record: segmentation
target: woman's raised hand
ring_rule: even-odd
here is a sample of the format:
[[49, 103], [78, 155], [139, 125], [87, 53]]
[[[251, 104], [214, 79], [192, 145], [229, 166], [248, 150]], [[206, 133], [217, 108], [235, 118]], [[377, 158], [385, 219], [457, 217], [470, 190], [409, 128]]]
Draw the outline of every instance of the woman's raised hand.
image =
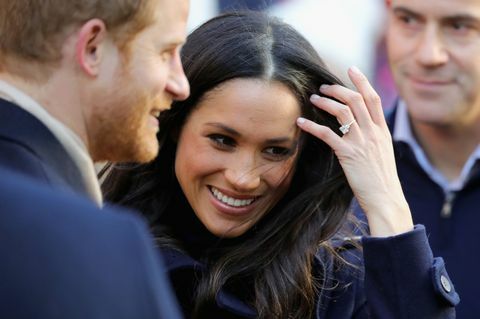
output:
[[[322, 97], [315, 94], [311, 96], [312, 103], [317, 107], [331, 114], [337, 118], [343, 136], [339, 136], [329, 128], [299, 117], [297, 123], [300, 128], [324, 141], [333, 149], [341, 164], [351, 187], [360, 205], [366, 214], [369, 224], [371, 235], [380, 237], [396, 235], [413, 229], [412, 217], [397, 175], [391, 136], [385, 120], [380, 98], [363, 74], [357, 68], [353, 67], [347, 72], [358, 92], [339, 85], [322, 85], [320, 92], [327, 97]], [[328, 98], [334, 98], [338, 101]]]

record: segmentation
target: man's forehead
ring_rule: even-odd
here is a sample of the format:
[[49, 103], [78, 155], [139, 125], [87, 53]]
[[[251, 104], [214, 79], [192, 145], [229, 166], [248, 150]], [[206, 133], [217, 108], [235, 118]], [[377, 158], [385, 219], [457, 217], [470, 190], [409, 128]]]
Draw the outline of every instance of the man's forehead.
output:
[[393, 9], [401, 8], [423, 15], [429, 15], [437, 17], [443, 17], [464, 16], [480, 17], [480, 0], [424, 0], [420, 1], [416, 0], [386, 0], [386, 3]]
[[168, 23], [176, 22], [174, 20], [186, 21], [188, 18], [190, 6], [190, 0], [160, 0], [156, 2], [156, 14], [157, 19], [164, 20]]
[[152, 27], [156, 29], [160, 33], [162, 33], [162, 38], [164, 42], [181, 44], [185, 42], [187, 29], [187, 23], [189, 11], [189, 0], [162, 0], [157, 2], [154, 25]]

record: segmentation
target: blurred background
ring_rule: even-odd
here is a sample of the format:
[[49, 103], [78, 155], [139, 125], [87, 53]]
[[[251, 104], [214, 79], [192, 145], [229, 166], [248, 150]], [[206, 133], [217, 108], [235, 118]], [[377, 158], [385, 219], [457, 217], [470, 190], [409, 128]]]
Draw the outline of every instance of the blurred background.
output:
[[235, 10], [249, 9], [254, 10], [263, 10], [275, 16], [292, 25], [312, 43], [331, 70], [340, 78], [350, 85], [346, 73], [349, 66], [356, 66], [365, 73], [382, 98], [384, 108], [388, 108], [393, 105], [396, 94], [394, 90], [385, 55], [383, 39], [383, 30], [385, 15], [385, 0], [191, 0], [191, 8], [188, 27], [190, 32], [205, 21], [220, 13]]

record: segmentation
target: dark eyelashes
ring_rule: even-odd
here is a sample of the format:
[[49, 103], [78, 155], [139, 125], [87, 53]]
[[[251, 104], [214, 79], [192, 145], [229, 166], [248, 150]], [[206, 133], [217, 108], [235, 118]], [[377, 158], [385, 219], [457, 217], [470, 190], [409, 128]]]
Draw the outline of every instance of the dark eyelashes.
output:
[[232, 139], [226, 136], [218, 134], [210, 134], [212, 135], [208, 135], [208, 138], [216, 144], [222, 147], [232, 147], [236, 145], [235, 141]]
[[[266, 147], [263, 152], [268, 156], [275, 159], [283, 159], [289, 157], [295, 153], [296, 149], [297, 143], [291, 148], [286, 147], [276, 146]], [[229, 150], [234, 148], [237, 144], [235, 140], [227, 136], [220, 134], [211, 134], [207, 136], [217, 147], [222, 149]]]
[[277, 152], [266, 152], [270, 155], [276, 157], [285, 157], [289, 156], [294, 153], [293, 150], [293, 149], [281, 147], [269, 147], [268, 149], [274, 150]]

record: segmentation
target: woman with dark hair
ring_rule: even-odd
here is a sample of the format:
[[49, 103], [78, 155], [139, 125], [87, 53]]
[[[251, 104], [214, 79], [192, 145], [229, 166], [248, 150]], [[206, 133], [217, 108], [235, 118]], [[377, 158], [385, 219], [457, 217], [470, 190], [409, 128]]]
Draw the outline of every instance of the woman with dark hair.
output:
[[[154, 161], [146, 165], [126, 164], [113, 166], [102, 186], [107, 200], [138, 209], [147, 219], [166, 261], [170, 276], [186, 318], [439, 318], [453, 317], [458, 296], [451, 285], [449, 292], [443, 291], [440, 282], [449, 281], [440, 258], [433, 258], [422, 226], [414, 226], [397, 177], [390, 136], [384, 120], [380, 101], [364, 76], [353, 67], [348, 74], [360, 93], [346, 88], [327, 69], [311, 45], [291, 27], [261, 13], [247, 12], [227, 14], [210, 20], [191, 34], [182, 50], [184, 68], [191, 85], [191, 95], [187, 100], [176, 102], [160, 116], [160, 154]], [[353, 237], [345, 239], [340, 235], [349, 223], [348, 219], [353, 193], [367, 215], [371, 236], [362, 237], [363, 252]]]

